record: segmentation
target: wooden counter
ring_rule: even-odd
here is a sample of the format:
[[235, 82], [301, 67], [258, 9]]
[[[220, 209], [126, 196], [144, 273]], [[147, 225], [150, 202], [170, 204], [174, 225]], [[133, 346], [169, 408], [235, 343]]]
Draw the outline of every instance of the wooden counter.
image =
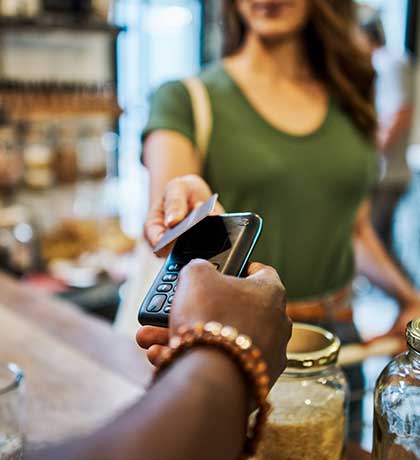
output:
[[108, 324], [85, 314], [72, 305], [34, 291], [0, 273], [0, 362], [14, 362], [22, 368], [25, 374], [27, 402], [27, 432], [29, 442], [36, 443], [52, 442], [71, 436], [88, 432], [98, 427], [141, 396], [151, 375], [151, 368], [144, 354], [132, 340], [116, 334]]

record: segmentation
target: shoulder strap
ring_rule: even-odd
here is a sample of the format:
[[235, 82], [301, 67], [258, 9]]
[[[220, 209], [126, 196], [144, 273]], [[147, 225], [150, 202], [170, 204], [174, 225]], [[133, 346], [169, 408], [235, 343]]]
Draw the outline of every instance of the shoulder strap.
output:
[[199, 152], [203, 159], [206, 157], [211, 134], [213, 126], [213, 117], [209, 95], [204, 83], [197, 77], [190, 77], [183, 80], [183, 82], [189, 94], [191, 100], [195, 129], [195, 134], [196, 142]]

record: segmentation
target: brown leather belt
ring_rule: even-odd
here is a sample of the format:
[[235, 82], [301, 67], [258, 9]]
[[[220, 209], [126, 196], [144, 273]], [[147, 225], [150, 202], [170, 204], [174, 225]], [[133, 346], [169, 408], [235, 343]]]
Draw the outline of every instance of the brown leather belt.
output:
[[342, 322], [351, 322], [353, 319], [353, 312], [350, 303], [352, 288], [351, 284], [335, 292], [315, 299], [310, 299], [299, 301], [292, 301], [287, 303], [286, 312], [293, 321], [298, 321], [307, 322], [332, 320]]

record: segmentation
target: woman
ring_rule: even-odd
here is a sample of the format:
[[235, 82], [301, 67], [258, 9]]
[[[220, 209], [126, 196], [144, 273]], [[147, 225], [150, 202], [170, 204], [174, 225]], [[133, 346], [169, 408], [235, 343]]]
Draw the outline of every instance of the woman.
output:
[[392, 332], [401, 334], [409, 320], [420, 314], [419, 295], [393, 264], [376, 237], [369, 220], [369, 206], [365, 200], [377, 176], [374, 142], [376, 119], [373, 107], [373, 73], [368, 56], [364, 55], [353, 41], [354, 33], [350, 2], [339, 0], [224, 0], [227, 43], [227, 55], [222, 61], [199, 75], [209, 94], [214, 123], [205, 161], [197, 151], [191, 102], [183, 82], [171, 82], [161, 87], [154, 96], [149, 124], [144, 132], [143, 160], [151, 174], [151, 208], [144, 232], [153, 247], [166, 228], [175, 225], [198, 203], [209, 197], [212, 189], [220, 194], [220, 200], [227, 211], [251, 211], [259, 213], [265, 221], [263, 235], [255, 251], [255, 258], [275, 267], [281, 275], [288, 293], [290, 315], [295, 318], [321, 323], [335, 330], [340, 323], [347, 323], [338, 332], [344, 340], [355, 340], [355, 332], [351, 325], [351, 313], [342, 308], [347, 304], [348, 289], [356, 269], [396, 298], [402, 307]]

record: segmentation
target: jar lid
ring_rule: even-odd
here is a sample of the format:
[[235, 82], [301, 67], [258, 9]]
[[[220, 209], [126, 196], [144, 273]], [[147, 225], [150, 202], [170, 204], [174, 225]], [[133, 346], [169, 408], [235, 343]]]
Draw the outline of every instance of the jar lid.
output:
[[12, 363], [9, 363], [5, 365], [0, 365], [0, 395], [8, 393], [14, 390], [20, 386], [23, 380], [23, 373], [21, 369], [17, 365]]
[[293, 326], [291, 339], [287, 348], [287, 368], [296, 369], [307, 369], [319, 367], [324, 367], [336, 363], [341, 344], [340, 340], [335, 335], [323, 328], [303, 323], [294, 323]]
[[406, 337], [407, 343], [411, 348], [420, 353], [420, 318], [417, 318], [408, 323], [406, 330]]

